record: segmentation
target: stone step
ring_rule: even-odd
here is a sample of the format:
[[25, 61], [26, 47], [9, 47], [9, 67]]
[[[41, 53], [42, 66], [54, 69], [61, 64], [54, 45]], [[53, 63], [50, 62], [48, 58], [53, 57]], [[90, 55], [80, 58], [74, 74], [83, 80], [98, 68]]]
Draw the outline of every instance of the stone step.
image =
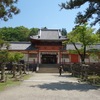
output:
[[40, 68], [38, 72], [39, 73], [58, 73], [58, 69], [56, 68]]
[[52, 68], [56, 67], [59, 67], [59, 64], [40, 64], [39, 67], [54, 67]]
[[39, 69], [38, 73], [58, 73], [59, 71], [58, 70], [58, 66], [60, 65], [56, 64], [41, 64], [40, 66], [39, 64]]

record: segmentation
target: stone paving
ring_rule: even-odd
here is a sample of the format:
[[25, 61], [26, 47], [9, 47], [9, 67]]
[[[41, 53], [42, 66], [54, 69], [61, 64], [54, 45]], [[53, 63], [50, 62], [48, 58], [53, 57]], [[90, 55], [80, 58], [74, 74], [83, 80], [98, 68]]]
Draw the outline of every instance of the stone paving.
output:
[[33, 75], [30, 79], [26, 80], [23, 81], [21, 85], [7, 89], [7, 90], [0, 92], [0, 100], [100, 100], [100, 89], [96, 87], [89, 85], [85, 83], [79, 83], [76, 78], [71, 77], [69, 74], [65, 73], [61, 76], [58, 75], [58, 73], [33, 73]]

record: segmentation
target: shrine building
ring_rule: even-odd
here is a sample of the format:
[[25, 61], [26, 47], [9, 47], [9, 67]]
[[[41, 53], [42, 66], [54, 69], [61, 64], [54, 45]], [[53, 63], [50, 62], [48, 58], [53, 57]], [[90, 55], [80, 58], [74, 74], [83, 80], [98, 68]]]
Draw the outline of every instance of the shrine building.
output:
[[18, 51], [24, 53], [24, 58], [23, 58], [25, 61], [26, 62], [37, 64], [59, 64], [63, 63], [63, 58], [61, 58], [65, 56], [63, 55], [67, 56], [64, 54], [68, 54], [67, 53], [62, 44], [64, 40], [65, 41], [67, 40], [66, 36], [62, 36], [61, 31], [58, 29], [41, 29], [38, 31], [38, 35], [32, 36], [30, 36], [30, 42], [11, 42], [10, 45], [9, 51]]
[[[61, 31], [62, 30], [56, 29], [39, 29], [38, 34], [33, 36], [30, 36], [30, 42], [10, 42], [10, 44], [9, 51], [13, 52], [18, 51], [16, 52], [21, 52], [25, 55], [24, 56], [23, 60], [28, 63], [31, 64], [37, 64], [35, 65], [44, 64], [65, 64], [76, 63], [81, 62], [80, 57], [78, 54], [74, 54], [69, 52], [69, 50], [75, 50], [74, 46], [72, 45], [74, 44], [69, 44], [63, 45], [64, 40], [65, 41], [69, 41], [68, 40], [66, 36], [62, 36]], [[100, 62], [100, 52], [99, 52], [98, 56], [98, 60], [93, 60], [93, 58], [88, 55], [86, 55], [85, 62], [87, 63], [96, 62]], [[100, 44], [96, 44], [95, 46], [94, 44], [94, 47], [89, 46], [87, 49], [90, 50], [88, 49], [94, 48], [99, 50], [100, 51]], [[78, 43], [76, 43], [76, 46], [81, 49], [82, 45]]]

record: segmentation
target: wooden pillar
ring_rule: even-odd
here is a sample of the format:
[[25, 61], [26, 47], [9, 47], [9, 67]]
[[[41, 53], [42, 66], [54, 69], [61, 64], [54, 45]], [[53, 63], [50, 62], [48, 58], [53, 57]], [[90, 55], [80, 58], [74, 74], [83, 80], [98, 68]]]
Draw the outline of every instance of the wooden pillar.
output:
[[39, 51], [39, 63], [41, 63], [41, 53]]
[[38, 48], [37, 60], [37, 64], [39, 64], [39, 50]]
[[27, 61], [29, 65], [29, 50], [28, 52], [28, 58]]
[[60, 57], [59, 55], [60, 61], [60, 65], [61, 63], [61, 50], [60, 53]]

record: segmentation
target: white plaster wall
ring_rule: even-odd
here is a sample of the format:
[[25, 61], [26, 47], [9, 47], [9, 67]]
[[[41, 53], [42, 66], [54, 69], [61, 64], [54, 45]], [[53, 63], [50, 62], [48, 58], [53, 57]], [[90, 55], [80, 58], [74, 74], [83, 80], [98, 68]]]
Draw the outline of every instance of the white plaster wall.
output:
[[[84, 60], [86, 61], [84, 62], [89, 63], [89, 58], [88, 58]], [[79, 58], [80, 63], [81, 61], [80, 56]]]
[[69, 58], [61, 58], [61, 62], [66, 62], [64, 63], [69, 62], [70, 62]]
[[29, 58], [29, 62], [33, 63], [34, 59], [36, 63], [37, 62], [37, 58]]
[[28, 54], [24, 54], [23, 60], [26, 62], [28, 61]]
[[94, 58], [90, 56], [90, 62], [93, 63], [91, 62], [96, 63], [100, 61], [100, 58], [99, 60], [97, 56], [96, 58], [98, 59], [92, 59]]

